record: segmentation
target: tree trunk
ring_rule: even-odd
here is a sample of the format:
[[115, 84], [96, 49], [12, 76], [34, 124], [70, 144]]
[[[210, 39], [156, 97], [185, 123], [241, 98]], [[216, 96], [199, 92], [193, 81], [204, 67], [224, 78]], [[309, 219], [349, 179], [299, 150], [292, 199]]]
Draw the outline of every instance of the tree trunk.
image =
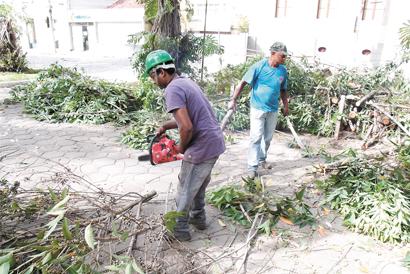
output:
[[[181, 35], [180, 12], [180, 5], [179, 0], [169, 0], [172, 4], [172, 11], [170, 12], [167, 8], [165, 4], [167, 0], [158, 0], [158, 11], [154, 23], [152, 27], [151, 32], [163, 38], [167, 37], [175, 39], [179, 38]], [[180, 51], [179, 47], [166, 49], [175, 60], [175, 64], [178, 69], [182, 66], [181, 62], [183, 61], [179, 57]]]
[[52, 14], [52, 9], [51, 0], [47, 1], [49, 2], [49, 11], [50, 19], [49, 17], [50, 21], [50, 28], [52, 35], [53, 40], [53, 44], [54, 54], [56, 51], [56, 44], [54, 28], [54, 22]]
[[178, 38], [181, 33], [180, 18], [180, 5], [178, 0], [171, 0], [173, 5], [173, 9], [171, 13], [165, 6], [165, 0], [158, 0], [158, 12], [156, 17], [152, 28], [152, 32], [164, 37]]

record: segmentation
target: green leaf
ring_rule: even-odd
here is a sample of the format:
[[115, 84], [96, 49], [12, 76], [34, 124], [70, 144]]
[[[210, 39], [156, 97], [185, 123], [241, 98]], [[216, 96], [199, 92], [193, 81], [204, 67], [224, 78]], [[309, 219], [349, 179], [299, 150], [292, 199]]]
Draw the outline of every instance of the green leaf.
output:
[[113, 234], [112, 232], [113, 236], [118, 237], [119, 235], [117, 231], [117, 230], [114, 220], [112, 224], [113, 226]]
[[55, 248], [59, 247], [58, 240], [59, 239], [54, 239], [52, 242], [52, 247]]
[[31, 274], [33, 272], [34, 268], [32, 265], [26, 272], [23, 273], [26, 274]]
[[115, 266], [117, 265], [104, 266], [104, 268], [115, 271], [117, 271], [121, 270], [125, 268], [125, 267], [124, 263], [123, 265], [121, 265]]
[[10, 264], [7, 262], [3, 263], [0, 266], [0, 274], [8, 274], [10, 269]]
[[40, 231], [37, 235], [37, 239], [39, 240], [43, 239], [45, 234], [45, 230]]
[[51, 259], [52, 261], [52, 255], [50, 251], [43, 259], [42, 261], [42, 265], [43, 265], [47, 264]]
[[73, 239], [68, 225], [68, 221], [66, 217], [64, 217], [62, 228], [63, 235], [67, 240], [71, 240]]
[[15, 210], [22, 209], [18, 206], [17, 202], [14, 201], [12, 205], [12, 209]]
[[116, 258], [118, 260], [126, 262], [128, 262], [133, 258], [119, 256], [114, 254], [111, 255]]
[[32, 246], [33, 249], [43, 252], [43, 251], [47, 251], [52, 249], [52, 247], [48, 246]]
[[269, 237], [271, 232], [270, 228], [271, 222], [270, 220], [266, 220], [264, 223], [258, 226], [258, 229], [260, 229], [264, 230], [265, 234], [266, 232], [267, 237]]
[[60, 220], [64, 217], [64, 213], [61, 213], [60, 215], [53, 220], [48, 223], [47, 225], [49, 228], [49, 229], [44, 237], [44, 239], [47, 239], [49, 235], [53, 232], [57, 225]]
[[62, 199], [65, 199], [67, 194], [67, 190], [65, 187], [64, 190], [62, 192]]
[[145, 274], [141, 268], [137, 265], [135, 261], [132, 262], [132, 268], [133, 266], [134, 270], [141, 274]]
[[53, 207], [52, 211], [56, 211], [60, 210], [60, 207], [64, 205], [66, 203], [67, 203], [70, 198], [69, 194], [68, 196], [66, 196], [63, 200], [58, 203]]
[[60, 201], [56, 195], [55, 194], [49, 186], [48, 189], [53, 199], [58, 202]]
[[86, 227], [85, 232], [85, 239], [88, 246], [92, 249], [94, 249], [94, 245], [93, 230], [91, 226], [91, 224], [90, 224]]
[[65, 262], [68, 258], [68, 256], [64, 256], [59, 258], [58, 258], [51, 261], [51, 263], [55, 264], [59, 264]]
[[6, 262], [7, 262], [12, 258], [13, 254], [11, 251], [9, 254], [8, 252], [8, 254], [1, 257], [0, 258], [0, 264], [2, 264]]
[[131, 231], [128, 231], [124, 233], [123, 235], [122, 233], [121, 240], [122, 241], [124, 242], [125, 241], [127, 237], [130, 232]]
[[400, 259], [400, 262], [410, 263], [410, 252], [407, 252], [405, 258], [404, 257], [401, 261]]
[[78, 269], [81, 264], [80, 262], [80, 264], [70, 265], [65, 263], [61, 263], [62, 268], [69, 274], [81, 274], [75, 269]]
[[132, 274], [132, 266], [129, 264], [128, 264], [125, 269], [125, 274]]
[[183, 215], [187, 212], [181, 212], [171, 211], [167, 213], [166, 213], [163, 218], [166, 219], [175, 219], [176, 217], [180, 217], [185, 216]]
[[174, 233], [174, 227], [171, 222], [165, 222], [165, 225], [170, 232], [173, 233]]
[[302, 200], [304, 193], [305, 189], [304, 187], [301, 191], [296, 194], [296, 198], [300, 201]]
[[15, 250], [17, 248], [8, 248], [6, 249], [2, 249], [1, 248], [0, 253], [7, 253]]

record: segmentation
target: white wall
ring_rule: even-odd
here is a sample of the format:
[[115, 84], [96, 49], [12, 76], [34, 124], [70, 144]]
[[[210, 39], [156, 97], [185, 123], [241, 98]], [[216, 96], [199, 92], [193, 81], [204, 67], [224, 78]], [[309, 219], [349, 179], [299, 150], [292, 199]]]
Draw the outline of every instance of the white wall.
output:
[[[89, 44], [89, 51], [97, 55], [114, 56], [129, 57], [137, 47], [127, 43], [128, 35], [136, 33], [144, 30], [144, 23], [143, 18], [144, 14], [144, 10], [140, 8], [136, 8], [134, 9], [120, 9], [76, 10], [70, 10], [68, 13], [68, 21], [72, 27], [78, 24], [87, 24]], [[73, 36], [74, 40], [83, 39], [78, 36]], [[81, 51], [84, 49], [75, 47], [75, 50], [79, 50]], [[89, 26], [91, 22], [93, 26]], [[80, 42], [74, 42], [75, 44]]]
[[[216, 72], [222, 68], [229, 64], [237, 65], [246, 61], [247, 38], [247, 34], [244, 33], [240, 34], [219, 34], [212, 34], [219, 43], [219, 44], [224, 46], [225, 52], [223, 55], [215, 55], [205, 58], [204, 62], [204, 66], [208, 69], [208, 73], [212, 73]], [[203, 63], [200, 60], [196, 65], [199, 69]], [[204, 35], [196, 34], [202, 37]]]
[[[72, 51], [83, 51], [83, 40], [82, 25], [86, 25], [88, 32], [88, 43], [90, 52], [97, 55], [129, 57], [138, 46], [134, 46], [127, 43], [128, 35], [145, 30], [143, 18], [144, 14], [144, 8], [122, 9], [90, 9], [70, 10], [67, 4], [71, 1], [63, 0], [51, 0], [54, 23], [54, 35], [59, 47], [56, 51], [62, 53]], [[49, 0], [34, 0], [28, 1], [22, 0], [27, 7], [26, 10], [27, 15], [34, 20], [34, 25], [37, 43], [35, 51], [49, 53], [54, 53], [54, 45], [51, 27], [47, 27], [46, 18], [50, 17], [49, 10]], [[33, 32], [28, 36], [23, 34], [22, 39], [23, 50], [28, 50], [33, 42]], [[22, 5], [21, 1], [16, 1], [16, 7], [20, 9]]]
[[[309, 56], [315, 56], [320, 55], [323, 60], [338, 64], [359, 64], [371, 62], [373, 66], [394, 57], [397, 51], [399, 43], [397, 32], [404, 22], [409, 19], [410, 1], [406, 0], [383, 0], [391, 2], [386, 14], [386, 20], [361, 20], [361, 9], [362, 1], [356, 0], [331, 0], [330, 18], [316, 19], [318, 0], [288, 0], [288, 11], [286, 17], [275, 18], [276, 1], [266, 0], [258, 0], [258, 8], [249, 12], [250, 22], [250, 33], [251, 39], [257, 39], [257, 48], [267, 54], [271, 45], [276, 41], [283, 41], [287, 46], [289, 51], [293, 52], [296, 56], [304, 55]], [[370, 56], [363, 56], [362, 51], [367, 48], [373, 52]], [[320, 47], [327, 47], [326, 53], [320, 54], [316, 50]], [[358, 17], [357, 25], [355, 30], [356, 17]]]

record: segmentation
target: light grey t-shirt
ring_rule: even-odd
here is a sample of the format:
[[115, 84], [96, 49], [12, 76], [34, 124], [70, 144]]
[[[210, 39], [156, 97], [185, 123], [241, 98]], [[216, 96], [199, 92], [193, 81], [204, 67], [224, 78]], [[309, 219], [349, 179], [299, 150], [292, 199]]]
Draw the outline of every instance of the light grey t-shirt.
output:
[[184, 160], [193, 163], [200, 163], [215, 157], [223, 153], [226, 149], [222, 132], [214, 112], [208, 100], [198, 85], [188, 78], [182, 76], [173, 79], [165, 89], [165, 96], [167, 107], [167, 111], [172, 114], [175, 109], [186, 108], [190, 119], [193, 125], [193, 136], [184, 154]]

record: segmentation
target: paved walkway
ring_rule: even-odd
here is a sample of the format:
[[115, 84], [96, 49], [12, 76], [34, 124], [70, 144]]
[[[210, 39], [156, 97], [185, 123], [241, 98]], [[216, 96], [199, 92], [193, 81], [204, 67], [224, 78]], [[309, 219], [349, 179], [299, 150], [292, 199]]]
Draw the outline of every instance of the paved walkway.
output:
[[[143, 194], [153, 189], [159, 194], [152, 203], [144, 204], [146, 212], [158, 210], [158, 200], [163, 205], [167, 192], [171, 188], [170, 199], [174, 199], [180, 165], [180, 161], [153, 166], [146, 162], [139, 162], [137, 157], [147, 152], [132, 149], [118, 141], [126, 127], [118, 127], [108, 124], [96, 126], [73, 124], [49, 124], [31, 119], [29, 115], [22, 114], [23, 108], [21, 103], [6, 105], [2, 101], [9, 97], [8, 89], [4, 88], [0, 91], [0, 177], [12, 181], [20, 181], [24, 187], [30, 188], [66, 168], [106, 191], [119, 193], [136, 192]], [[363, 266], [372, 273], [407, 273], [398, 261], [404, 257], [406, 249], [379, 243], [367, 237], [346, 231], [334, 214], [330, 214], [319, 220], [325, 228], [327, 234], [325, 238], [309, 228], [300, 229], [282, 224], [278, 224], [277, 229], [282, 232], [276, 237], [259, 236], [249, 251], [246, 262], [242, 267], [242, 261], [247, 248], [240, 248], [246, 240], [247, 236], [243, 228], [237, 226], [239, 233], [231, 231], [230, 226], [222, 227], [218, 220], [229, 224], [217, 209], [207, 204], [208, 220], [208, 227], [204, 232], [194, 231], [192, 241], [183, 244], [185, 248], [201, 251], [197, 254], [208, 254], [201, 259], [209, 264], [209, 268], [203, 268], [200, 273], [329, 273], [359, 273]], [[288, 136], [276, 134], [269, 152], [269, 160], [275, 164], [274, 170], [261, 170], [263, 181], [272, 180], [268, 187], [277, 194], [292, 195], [303, 185], [313, 179], [307, 172], [319, 159], [302, 158], [298, 150], [288, 148], [286, 144]], [[246, 158], [248, 143], [248, 132], [233, 134], [235, 141], [220, 158], [213, 170], [212, 179], [209, 188], [226, 184], [241, 183], [241, 177], [246, 175]], [[311, 204], [320, 198], [310, 186], [305, 194], [306, 202]], [[223, 259], [217, 260], [221, 255], [233, 253]], [[168, 273], [180, 273], [175, 270], [169, 270]]]
[[72, 68], [76, 67], [79, 71], [84, 70], [84, 74], [92, 76], [94, 78], [103, 79], [107, 81], [128, 82], [133, 82], [138, 81], [131, 65], [130, 58], [91, 55], [89, 51], [83, 52], [70, 52], [58, 54], [50, 54], [42, 53], [34, 49], [32, 49], [27, 52], [28, 67], [39, 69], [48, 68], [51, 64], [56, 62], [60, 65]]

